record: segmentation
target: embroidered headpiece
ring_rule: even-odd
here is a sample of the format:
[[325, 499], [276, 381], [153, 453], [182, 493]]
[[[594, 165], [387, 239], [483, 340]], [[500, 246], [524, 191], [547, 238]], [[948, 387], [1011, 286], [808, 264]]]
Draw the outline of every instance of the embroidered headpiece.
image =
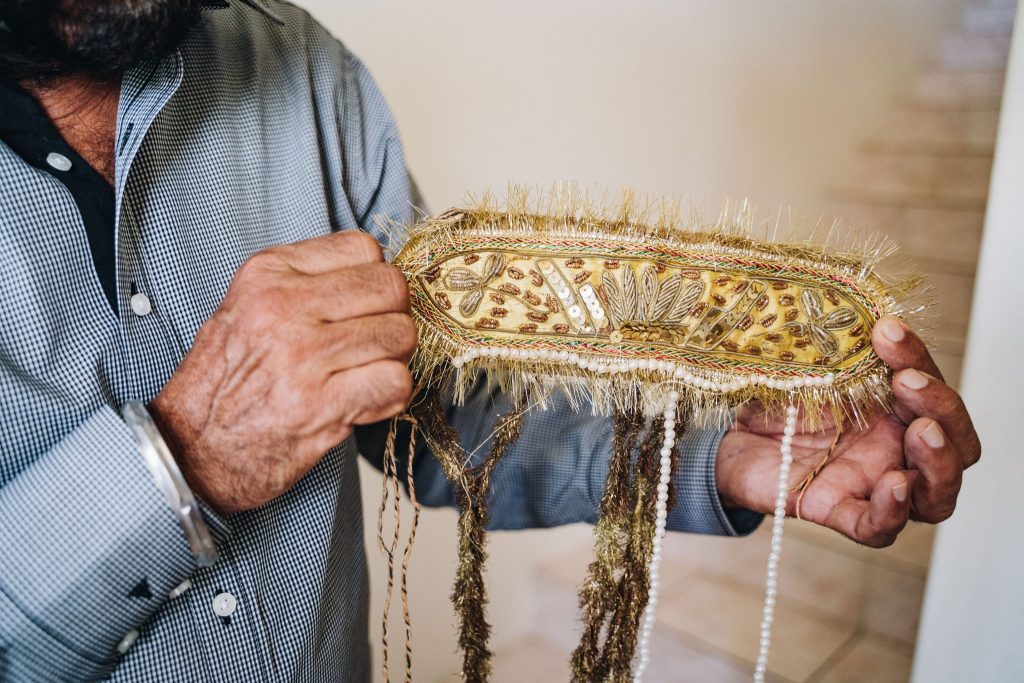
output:
[[[558, 188], [539, 206], [530, 206], [526, 191], [514, 190], [503, 208], [487, 200], [472, 208], [453, 209], [414, 225], [394, 263], [407, 277], [421, 342], [411, 364], [421, 390], [410, 411], [458, 493], [460, 557], [453, 599], [459, 614], [464, 680], [484, 681], [490, 673], [483, 576], [487, 491], [492, 470], [517, 437], [526, 412], [555, 391], [564, 392], [574, 407], [614, 416], [613, 457], [595, 531], [595, 557], [580, 593], [584, 633], [572, 661], [575, 681], [639, 679], [646, 664], [646, 642], [654, 612], [661, 541], [668, 511], [675, 501], [671, 478], [678, 461], [677, 436], [685, 426], [722, 424], [733, 408], [753, 400], [787, 413], [787, 430], [794, 431], [798, 409], [813, 426], [828, 410], [840, 425], [889, 404], [890, 371], [871, 350], [871, 325], [886, 313], [907, 317], [906, 296], [920, 285], [919, 276], [883, 277], [877, 265], [896, 250], [884, 239], [857, 250], [803, 241], [756, 240], [746, 207], [711, 224], [681, 219], [679, 211], [664, 201], [655, 213], [628, 192], [613, 211], [595, 208], [573, 188]], [[481, 371], [511, 397], [515, 409], [498, 420], [490, 454], [473, 466], [435, 397], [443, 392], [461, 402]], [[788, 490], [788, 455], [783, 451], [776, 534], [779, 538]]]

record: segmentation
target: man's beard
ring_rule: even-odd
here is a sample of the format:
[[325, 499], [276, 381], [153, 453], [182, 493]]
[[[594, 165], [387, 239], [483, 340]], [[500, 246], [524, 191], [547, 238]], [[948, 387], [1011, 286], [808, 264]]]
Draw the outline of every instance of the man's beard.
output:
[[16, 79], [47, 80], [74, 72], [105, 74], [117, 72], [140, 60], [162, 57], [174, 50], [197, 21], [203, 4], [203, 0], [0, 0], [0, 74]]

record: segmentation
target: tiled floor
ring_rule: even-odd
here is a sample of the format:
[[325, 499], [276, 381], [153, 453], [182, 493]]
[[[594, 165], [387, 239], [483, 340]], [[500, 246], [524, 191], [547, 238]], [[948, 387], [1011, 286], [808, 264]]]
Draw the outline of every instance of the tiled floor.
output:
[[[880, 551], [861, 547], [827, 530], [790, 519], [782, 558], [780, 584], [769, 679], [780, 683], [868, 681], [878, 683], [907, 681], [933, 534], [931, 526], [909, 526], [894, 547]], [[755, 656], [770, 524], [764, 524], [753, 536], [742, 540], [672, 534], [667, 540], [662, 575], [664, 579], [647, 680], [656, 683], [680, 681], [727, 683], [750, 680]], [[495, 683], [568, 681], [568, 658], [578, 636], [576, 590], [592, 552], [585, 545], [544, 567], [534, 579], [541, 598], [534, 634], [501, 650], [495, 660]]]

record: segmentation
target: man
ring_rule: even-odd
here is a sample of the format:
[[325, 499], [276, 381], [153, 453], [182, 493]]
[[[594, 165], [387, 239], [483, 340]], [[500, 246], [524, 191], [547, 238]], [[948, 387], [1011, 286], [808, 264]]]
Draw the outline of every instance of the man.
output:
[[[408, 222], [415, 199], [392, 118], [365, 67], [302, 11], [274, 0], [4, 0], [0, 5], [0, 291], [4, 321], [0, 335], [0, 678], [11, 680], [369, 680], [366, 571], [353, 433], [402, 410], [412, 389], [406, 363], [416, 342], [404, 282], [381, 257], [375, 219]], [[890, 544], [909, 518], [936, 523], [952, 513], [963, 469], [979, 459], [979, 444], [961, 400], [944, 382], [920, 340], [894, 318], [877, 324], [872, 342], [895, 371], [896, 415], [874, 417], [866, 430], [851, 430], [803, 500], [803, 516], [875, 547]], [[608, 460], [610, 424], [560, 406], [529, 416], [522, 438], [495, 475], [494, 528], [520, 528], [594, 519]], [[695, 432], [683, 442], [684, 460], [675, 481], [682, 499], [668, 522], [675, 531], [746, 534], [772, 506], [781, 427], [750, 408], [728, 432]], [[505, 402], [481, 388], [450, 415], [467, 446], [485, 440]], [[435, 462], [423, 457], [416, 483], [425, 502], [449, 505], [452, 496]], [[802, 479], [831, 441], [828, 431], [796, 438], [794, 476]], [[366, 430], [362, 451], [374, 458], [380, 443]], [[200, 509], [177, 504], [193, 495]]]

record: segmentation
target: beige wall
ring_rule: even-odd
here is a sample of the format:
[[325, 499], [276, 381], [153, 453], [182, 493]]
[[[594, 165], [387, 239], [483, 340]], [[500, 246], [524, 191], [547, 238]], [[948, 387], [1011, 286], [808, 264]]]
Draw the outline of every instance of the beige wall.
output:
[[985, 453], [980, 465], [966, 474], [956, 515], [939, 528], [920, 631], [913, 681], [923, 683], [955, 683], [961, 681], [1024, 681], [1024, 541], [1024, 506], [1020, 504], [1024, 470], [1021, 446], [1024, 441], [1021, 389], [1024, 385], [1024, 367], [1014, 355], [1024, 331], [1019, 313], [1024, 295], [1024, 281], [1020, 276], [1020, 261], [1024, 253], [1024, 233], [1021, 229], [1021, 217], [1024, 212], [1024, 163], [1024, 39], [1024, 15], [1018, 14], [1013, 50], [1008, 70], [981, 255], [979, 261], [963, 379], [963, 398], [971, 410]]
[[[749, 197], [766, 212], [785, 205], [812, 214], [821, 203], [821, 188], [850, 171], [855, 142], [884, 125], [886, 107], [936, 49], [939, 31], [955, 22], [960, 0], [675, 0], [564, 0], [387, 2], [379, 0], [301, 0], [323, 22], [370, 66], [392, 106], [405, 139], [409, 162], [430, 205], [437, 210], [458, 202], [468, 190], [503, 189], [508, 181], [545, 184], [566, 178], [613, 189], [625, 184], [659, 194], [685, 195], [714, 213], [723, 199]], [[412, 565], [417, 681], [441, 680], [457, 668], [452, 613], [447, 601], [454, 559], [454, 516], [450, 511], [426, 514]], [[526, 577], [532, 566], [589, 530], [579, 529], [498, 535], [492, 543], [493, 615], [496, 645], [529, 631], [533, 607]], [[380, 481], [369, 472], [364, 484], [368, 522], [375, 517]], [[367, 545], [379, 589], [382, 568], [373, 542]], [[374, 590], [373, 633], [378, 634], [379, 591]]]

